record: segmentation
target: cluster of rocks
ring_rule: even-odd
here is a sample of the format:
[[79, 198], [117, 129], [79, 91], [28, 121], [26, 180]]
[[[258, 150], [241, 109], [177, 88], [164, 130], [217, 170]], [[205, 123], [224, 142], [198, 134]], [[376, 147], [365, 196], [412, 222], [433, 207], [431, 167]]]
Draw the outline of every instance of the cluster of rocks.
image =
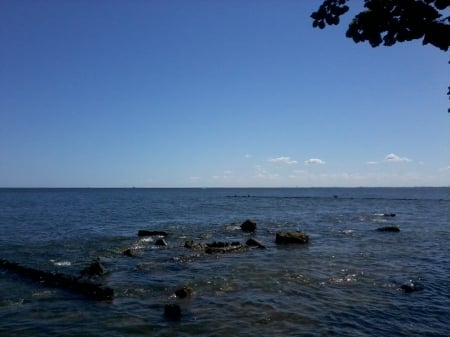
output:
[[[78, 292], [88, 298], [98, 300], [112, 300], [114, 295], [113, 289], [100, 285], [102, 284], [92, 282], [92, 280], [101, 278], [106, 274], [106, 270], [98, 258], [80, 272], [80, 276], [75, 277], [59, 273], [53, 273], [31, 268], [25, 267], [15, 263], [0, 259], [0, 268], [30, 280], [38, 282], [46, 286], [62, 288], [68, 290]], [[263, 243], [253, 237], [249, 237], [244, 243], [237, 241], [228, 242], [220, 241], [215, 241], [208, 243], [200, 242], [196, 242], [192, 240], [185, 241], [184, 246], [186, 248], [200, 251], [207, 254], [220, 254], [244, 251], [255, 248], [265, 249], [267, 247]], [[303, 245], [309, 243], [309, 237], [306, 233], [299, 231], [277, 231], [275, 237], [275, 241], [276, 245], [297, 244]], [[162, 247], [168, 246], [166, 239], [169, 235], [167, 231], [139, 230], [137, 235], [141, 238], [150, 237], [156, 237], [155, 246]], [[164, 311], [165, 317], [170, 320], [180, 320], [182, 315], [181, 306], [175, 303], [165, 304]], [[193, 292], [191, 287], [184, 285], [174, 291], [174, 298], [183, 299], [191, 296]], [[240, 224], [240, 229], [245, 233], [253, 233], [258, 229], [255, 221], [248, 219]], [[400, 289], [406, 292], [411, 292], [423, 289], [423, 286], [415, 284], [411, 281], [400, 286]], [[121, 251], [122, 254], [130, 257], [135, 256], [135, 250], [138, 244], [136, 244], [126, 248]], [[394, 225], [377, 228], [376, 230], [382, 232], [399, 232], [400, 228]], [[382, 214], [386, 217], [395, 217], [394, 213]]]
[[[169, 235], [169, 233], [165, 231], [142, 230], [141, 230], [139, 230], [137, 235], [141, 238], [152, 237], [157, 237], [156, 241], [155, 242], [155, 246], [160, 247], [164, 247], [168, 246], [168, 244], [165, 238]], [[135, 256], [135, 252], [137, 249], [138, 244], [134, 244], [122, 250], [121, 253], [126, 256], [131, 257]]]

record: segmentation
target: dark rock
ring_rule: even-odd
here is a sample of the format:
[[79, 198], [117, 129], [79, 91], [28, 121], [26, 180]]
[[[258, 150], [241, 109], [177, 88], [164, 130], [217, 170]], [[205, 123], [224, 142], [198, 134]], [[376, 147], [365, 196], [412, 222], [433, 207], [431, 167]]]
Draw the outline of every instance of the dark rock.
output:
[[211, 243], [196, 243], [193, 241], [186, 241], [184, 247], [190, 249], [203, 250], [206, 254], [220, 253], [224, 253], [242, 250], [249, 248], [237, 241], [235, 242], [227, 242], [215, 241]]
[[205, 249], [207, 244], [197, 243], [191, 240], [189, 241], [185, 241], [184, 247], [186, 248], [193, 249]]
[[193, 291], [191, 287], [184, 285], [186, 286], [182, 286], [182, 287], [175, 290], [175, 295], [180, 298], [185, 298], [191, 296]]
[[276, 243], [279, 244], [284, 244], [295, 243], [304, 244], [309, 242], [309, 236], [306, 234], [302, 232], [297, 231], [295, 232], [277, 232], [276, 235]]
[[242, 231], [250, 233], [250, 232], [254, 232], [256, 229], [256, 223], [253, 221], [248, 219], [242, 223], [240, 227], [241, 227]]
[[237, 246], [241, 246], [241, 243], [237, 241], [229, 243], [227, 242], [223, 242], [219, 241], [217, 242], [215, 241], [211, 243], [207, 243], [206, 246], [209, 248], [223, 248], [232, 246], [236, 247]]
[[397, 226], [387, 226], [383, 227], [377, 228], [377, 231], [386, 232], [400, 232], [400, 228]]
[[384, 213], [383, 216], [386, 217], [394, 217], [397, 215], [394, 213]]
[[205, 252], [209, 254], [216, 253], [226, 253], [245, 249], [246, 247], [241, 244], [242, 243], [237, 242], [233, 242], [229, 243], [225, 242], [212, 242], [214, 243], [206, 244]]
[[166, 304], [164, 310], [164, 314], [167, 319], [172, 320], [180, 320], [182, 315], [180, 306], [176, 304]]
[[138, 236], [161, 236], [165, 237], [168, 236], [168, 233], [164, 231], [155, 231], [143, 230], [139, 230], [138, 232]]
[[266, 248], [261, 242], [253, 238], [250, 238], [246, 241], [246, 245], [251, 247]]
[[129, 248], [125, 249], [123, 252], [122, 250], [122, 254], [129, 257], [133, 257], [134, 256], [133, 251], [131, 248]]
[[102, 287], [101, 285], [81, 280], [77, 278], [59, 273], [53, 273], [26, 267], [0, 259], [0, 268], [7, 271], [29, 280], [37, 282], [43, 286], [59, 288], [80, 293], [81, 294], [90, 299], [99, 300], [112, 300], [114, 296], [114, 290], [108, 287]]
[[159, 246], [164, 247], [168, 245], [166, 241], [163, 239], [161, 238], [159, 239], [155, 242], [156, 247], [157, 246]]
[[411, 280], [407, 282], [400, 286], [400, 289], [407, 293], [423, 290], [424, 289], [423, 285], [415, 283]]
[[82, 270], [81, 269], [80, 275], [83, 276], [90, 277], [99, 276], [104, 276], [102, 275], [106, 274], [106, 269], [102, 264], [99, 259], [97, 259], [87, 267]]

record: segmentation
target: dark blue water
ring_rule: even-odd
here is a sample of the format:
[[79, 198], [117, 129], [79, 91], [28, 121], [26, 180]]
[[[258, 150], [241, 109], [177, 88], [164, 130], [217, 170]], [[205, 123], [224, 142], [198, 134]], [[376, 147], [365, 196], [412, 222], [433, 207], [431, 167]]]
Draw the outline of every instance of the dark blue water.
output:
[[[114, 300], [107, 302], [88, 300], [81, 295], [61, 289], [49, 288], [0, 269], [0, 336], [284, 336], [449, 336], [450, 280], [450, 188], [378, 188], [324, 189], [0, 189], [0, 257], [30, 267], [75, 276], [98, 256], [109, 273], [98, 281], [115, 290]], [[183, 242], [244, 241], [253, 236], [268, 248], [223, 254], [205, 254], [185, 248]], [[276, 246], [275, 233], [281, 230], [303, 230], [311, 237], [308, 245]], [[141, 229], [168, 231], [167, 247], [156, 247], [154, 238], [139, 238], [136, 233]], [[179, 322], [168, 321], [163, 314], [165, 304], [180, 304], [183, 316]], [[189, 285], [194, 291], [188, 299], [178, 299], [172, 294], [180, 285]], [[258, 226], [255, 234], [243, 233], [238, 225], [248, 218], [253, 219]], [[410, 280], [422, 286], [422, 290], [409, 293], [399, 290], [400, 285]], [[400, 233], [378, 232], [377, 227], [399, 225]], [[132, 247], [135, 257], [123, 256], [122, 250]], [[382, 213], [395, 213], [396, 217], [383, 217]]]

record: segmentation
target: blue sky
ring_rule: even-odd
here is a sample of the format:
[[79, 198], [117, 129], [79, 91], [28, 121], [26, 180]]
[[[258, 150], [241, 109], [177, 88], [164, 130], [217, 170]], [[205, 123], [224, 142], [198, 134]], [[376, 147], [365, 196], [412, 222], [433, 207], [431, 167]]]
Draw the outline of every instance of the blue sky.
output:
[[373, 49], [368, 44], [355, 44], [345, 37], [346, 24], [351, 18], [347, 14], [342, 25], [321, 30], [312, 28], [310, 14], [321, 1], [249, 1], [180, 0], [42, 1], [2, 0], [0, 6], [0, 187], [226, 187], [397, 186], [450, 186], [450, 114], [446, 113], [450, 103], [446, 95], [450, 77], [449, 54], [417, 42]]

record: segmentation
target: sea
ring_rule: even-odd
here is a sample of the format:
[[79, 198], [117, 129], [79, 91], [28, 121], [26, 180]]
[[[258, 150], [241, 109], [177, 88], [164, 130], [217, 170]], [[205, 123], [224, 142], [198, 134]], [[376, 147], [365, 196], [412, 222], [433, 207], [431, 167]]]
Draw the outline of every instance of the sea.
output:
[[[78, 292], [37, 281], [0, 267], [0, 336], [316, 336], [450, 336], [450, 187], [437, 188], [288, 188], [108, 189], [0, 189], [0, 259], [29, 268], [76, 277], [95, 260], [105, 267], [105, 274], [85, 278], [114, 290], [114, 299], [102, 301], [89, 298]], [[263, 247], [213, 253], [184, 247], [187, 240], [203, 244], [217, 242], [245, 244], [249, 238], [257, 239]], [[280, 245], [275, 242], [276, 232], [302, 231], [309, 236], [309, 243]], [[166, 231], [165, 245], [158, 245], [159, 236], [138, 236], [139, 230]], [[248, 219], [255, 221], [257, 228], [252, 234], [242, 231], [240, 225]], [[182, 313], [178, 319], [165, 315], [166, 306], [178, 307]], [[175, 295], [175, 291], [183, 286], [192, 291], [185, 299]], [[382, 231], [378, 228], [398, 226], [399, 232]], [[405, 291], [405, 283], [412, 291]], [[123, 254], [128, 248], [132, 254]]]

